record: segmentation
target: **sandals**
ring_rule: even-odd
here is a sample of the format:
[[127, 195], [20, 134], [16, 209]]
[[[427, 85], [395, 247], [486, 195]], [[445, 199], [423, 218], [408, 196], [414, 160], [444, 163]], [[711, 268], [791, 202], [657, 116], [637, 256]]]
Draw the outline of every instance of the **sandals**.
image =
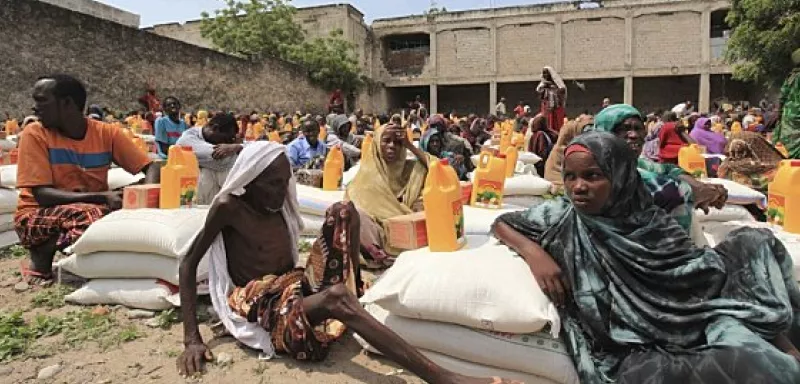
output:
[[23, 277], [23, 281], [27, 283], [32, 286], [45, 287], [52, 285], [54, 281], [54, 275], [52, 272], [48, 274], [42, 273], [34, 270], [30, 268], [30, 263], [23, 261], [20, 265], [20, 273]]

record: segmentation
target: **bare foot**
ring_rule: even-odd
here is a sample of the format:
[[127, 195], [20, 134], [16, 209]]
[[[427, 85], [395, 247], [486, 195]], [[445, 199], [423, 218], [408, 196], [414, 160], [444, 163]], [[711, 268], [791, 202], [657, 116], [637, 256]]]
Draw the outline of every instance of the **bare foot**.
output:
[[32, 286], [39, 287], [45, 287], [50, 285], [53, 283], [54, 275], [52, 271], [45, 273], [34, 270], [30, 264], [26, 262], [22, 262], [20, 266], [20, 272], [25, 282]]

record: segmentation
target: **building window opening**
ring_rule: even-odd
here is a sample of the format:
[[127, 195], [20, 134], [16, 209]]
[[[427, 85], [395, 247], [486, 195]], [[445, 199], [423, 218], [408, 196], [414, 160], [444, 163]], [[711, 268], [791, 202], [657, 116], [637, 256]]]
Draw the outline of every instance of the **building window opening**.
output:
[[430, 37], [428, 34], [421, 33], [415, 34], [394, 35], [388, 36], [383, 39], [385, 50], [384, 65], [389, 74], [396, 76], [410, 76], [422, 74], [424, 68], [428, 61], [430, 54]]

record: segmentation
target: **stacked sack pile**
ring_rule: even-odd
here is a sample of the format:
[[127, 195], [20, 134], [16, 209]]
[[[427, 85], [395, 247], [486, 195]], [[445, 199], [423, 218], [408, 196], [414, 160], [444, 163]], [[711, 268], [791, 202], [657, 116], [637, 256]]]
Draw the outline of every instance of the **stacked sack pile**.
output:
[[[122, 210], [114, 212], [91, 225], [81, 238], [71, 247], [72, 255], [59, 261], [57, 266], [67, 272], [89, 279], [88, 283], [65, 298], [69, 302], [86, 305], [109, 304], [149, 310], [162, 310], [180, 305], [178, 295], [178, 273], [180, 258], [185, 256], [194, 238], [204, 224], [207, 210], [202, 207], [170, 210], [150, 209]], [[198, 267], [198, 283], [201, 293], [203, 285], [207, 286], [208, 267], [205, 261]]]
[[[161, 170], [160, 184], [150, 184], [125, 187], [123, 198], [123, 210], [114, 212], [93, 223], [70, 249], [72, 255], [58, 262], [58, 267], [68, 272], [91, 280], [81, 288], [64, 298], [69, 302], [86, 305], [111, 304], [149, 310], [161, 310], [180, 305], [178, 292], [180, 259], [187, 254], [195, 237], [203, 227], [208, 212], [207, 207], [193, 207], [199, 171], [196, 157], [191, 149], [172, 146], [169, 150], [168, 160]], [[208, 263], [204, 259], [197, 270], [198, 292], [207, 293]]]
[[[433, 253], [426, 248], [403, 253], [396, 262], [360, 300], [369, 313], [439, 365], [464, 374], [486, 377], [495, 376], [521, 380], [528, 384], [545, 383], [579, 383], [578, 376], [564, 343], [559, 339], [560, 321], [557, 310], [541, 291], [524, 261], [508, 248], [491, 239], [487, 240], [468, 237], [468, 247], [457, 252]], [[377, 351], [357, 336], [360, 343], [368, 350]]]

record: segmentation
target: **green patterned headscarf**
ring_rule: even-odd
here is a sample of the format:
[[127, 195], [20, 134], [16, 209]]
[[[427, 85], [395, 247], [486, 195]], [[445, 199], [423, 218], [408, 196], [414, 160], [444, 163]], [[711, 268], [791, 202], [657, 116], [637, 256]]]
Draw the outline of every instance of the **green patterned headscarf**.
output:
[[635, 108], [627, 104], [616, 104], [607, 107], [597, 114], [594, 118], [593, 130], [604, 132], [612, 132], [614, 126], [631, 117], [637, 117], [644, 120], [641, 113]]

